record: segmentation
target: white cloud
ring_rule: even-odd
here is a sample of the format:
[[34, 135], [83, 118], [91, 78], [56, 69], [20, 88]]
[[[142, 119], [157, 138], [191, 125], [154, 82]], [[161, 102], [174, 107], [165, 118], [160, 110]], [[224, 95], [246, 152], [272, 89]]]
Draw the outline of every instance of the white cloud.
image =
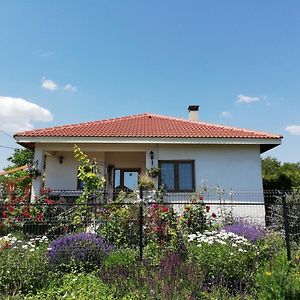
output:
[[300, 135], [300, 125], [290, 125], [286, 127], [285, 130], [292, 134], [296, 135]]
[[53, 116], [50, 111], [38, 105], [21, 98], [16, 98], [10, 97], [0, 96], [0, 121], [1, 119], [0, 128], [4, 131], [10, 133], [27, 130], [33, 129], [33, 125], [32, 122], [37, 121], [48, 122], [53, 120]]
[[238, 97], [237, 103], [251, 103], [256, 102], [262, 100], [258, 97], [252, 96], [248, 96], [240, 94], [236, 96]]
[[68, 84], [64, 86], [64, 90], [66, 91], [75, 92], [77, 91], [77, 87], [70, 84]]
[[227, 111], [223, 111], [221, 114], [222, 117], [230, 117], [233, 115], [231, 113]]
[[58, 85], [53, 81], [45, 78], [46, 77], [43, 77], [41, 83], [42, 81], [42, 88], [49, 90], [54, 91], [58, 89]]

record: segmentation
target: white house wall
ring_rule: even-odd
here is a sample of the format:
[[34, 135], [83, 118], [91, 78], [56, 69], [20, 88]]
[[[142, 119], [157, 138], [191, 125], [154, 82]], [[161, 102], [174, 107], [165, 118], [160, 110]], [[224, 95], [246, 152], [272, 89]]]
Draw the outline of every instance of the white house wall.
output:
[[232, 189], [242, 191], [261, 191], [262, 189], [261, 163], [260, 150], [258, 145], [206, 145], [192, 146], [160, 145], [158, 148], [158, 160], [195, 160], [195, 179], [196, 187], [204, 186], [204, 184], [210, 187], [215, 187], [218, 185], [223, 189], [228, 190]]
[[[49, 188], [52, 190], [77, 190], [77, 176], [78, 162], [75, 160], [73, 152], [58, 152], [53, 155], [48, 155], [46, 159], [46, 166], [45, 171], [46, 175], [45, 180], [45, 188]], [[87, 154], [91, 160], [95, 158], [97, 162], [104, 162], [104, 152], [89, 152], [85, 154]], [[61, 155], [63, 157], [63, 161], [61, 164], [58, 160]], [[102, 168], [101, 172], [102, 172], [104, 176], [104, 169]]]
[[[211, 187], [219, 186], [227, 191], [231, 189], [242, 191], [262, 191], [261, 161], [259, 145], [156, 145], [142, 144], [136, 145], [104, 145], [86, 144], [80, 145], [82, 150], [91, 158], [95, 157], [97, 161], [108, 163], [120, 168], [125, 167], [140, 168], [144, 171], [143, 166], [151, 167], [151, 161], [149, 158], [149, 153], [152, 149], [154, 153], [154, 165], [157, 165], [158, 160], [195, 160], [195, 179], [196, 187], [207, 185]], [[77, 168], [78, 164], [75, 159], [72, 150], [74, 145], [52, 144], [40, 144], [47, 155], [45, 187], [58, 190], [72, 190], [77, 189]], [[64, 159], [60, 165], [58, 157], [62, 155]]]

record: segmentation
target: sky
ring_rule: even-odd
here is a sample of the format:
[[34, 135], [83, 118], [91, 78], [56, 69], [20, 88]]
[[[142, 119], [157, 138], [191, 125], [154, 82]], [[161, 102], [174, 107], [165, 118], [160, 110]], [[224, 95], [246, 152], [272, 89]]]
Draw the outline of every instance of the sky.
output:
[[0, 169], [8, 165], [7, 159], [14, 150], [3, 147], [18, 148], [11, 135], [16, 131], [117, 117], [146, 112], [183, 118], [188, 118], [187, 106], [200, 104], [200, 117], [201, 121], [282, 134], [284, 138], [282, 145], [266, 153], [282, 161], [300, 162], [300, 1], [257, 0], [247, 1], [233, 0], [219, 1], [137, 0], [120, 1], [65, 0], [31, 1], [1, 0], [0, 8]]

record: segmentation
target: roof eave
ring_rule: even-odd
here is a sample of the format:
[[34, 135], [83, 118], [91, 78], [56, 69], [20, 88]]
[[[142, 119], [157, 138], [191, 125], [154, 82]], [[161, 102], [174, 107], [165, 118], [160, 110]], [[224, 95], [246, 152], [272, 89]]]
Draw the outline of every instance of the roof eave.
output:
[[103, 144], [107, 143], [114, 144], [195, 144], [193, 145], [202, 144], [242, 144], [247, 145], [251, 144], [260, 145], [261, 153], [269, 150], [281, 144], [281, 137], [263, 138], [221, 138], [223, 137], [215, 138], [176, 138], [172, 137], [168, 138], [164, 137], [34, 137], [14, 136], [17, 143], [27, 148], [32, 149], [35, 143], [40, 143], [42, 144], [47, 143], [51, 143], [82, 144], [90, 143], [97, 144]]

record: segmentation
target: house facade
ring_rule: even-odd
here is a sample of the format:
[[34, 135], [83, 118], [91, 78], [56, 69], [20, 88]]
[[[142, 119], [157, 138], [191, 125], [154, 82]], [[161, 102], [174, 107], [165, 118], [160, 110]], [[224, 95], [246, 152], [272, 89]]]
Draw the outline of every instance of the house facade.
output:
[[44, 175], [32, 180], [32, 196], [38, 195], [42, 187], [56, 191], [77, 190], [81, 187], [77, 177], [78, 162], [74, 158], [73, 149], [75, 144], [92, 159], [96, 160], [99, 166], [101, 176], [105, 176], [107, 189], [133, 189], [137, 186], [138, 175], [153, 167], [159, 166], [161, 171], [157, 181], [157, 185], [164, 184], [170, 193], [190, 192], [202, 185], [215, 186], [217, 185], [226, 190], [251, 191], [262, 191], [261, 159], [260, 154], [280, 144], [282, 136], [278, 135], [213, 124], [205, 123], [198, 120], [198, 106], [189, 106], [189, 119], [181, 119], [148, 113], [106, 120], [54, 127], [21, 132], [14, 135], [16, 142], [35, 151], [34, 161], [36, 166]]

